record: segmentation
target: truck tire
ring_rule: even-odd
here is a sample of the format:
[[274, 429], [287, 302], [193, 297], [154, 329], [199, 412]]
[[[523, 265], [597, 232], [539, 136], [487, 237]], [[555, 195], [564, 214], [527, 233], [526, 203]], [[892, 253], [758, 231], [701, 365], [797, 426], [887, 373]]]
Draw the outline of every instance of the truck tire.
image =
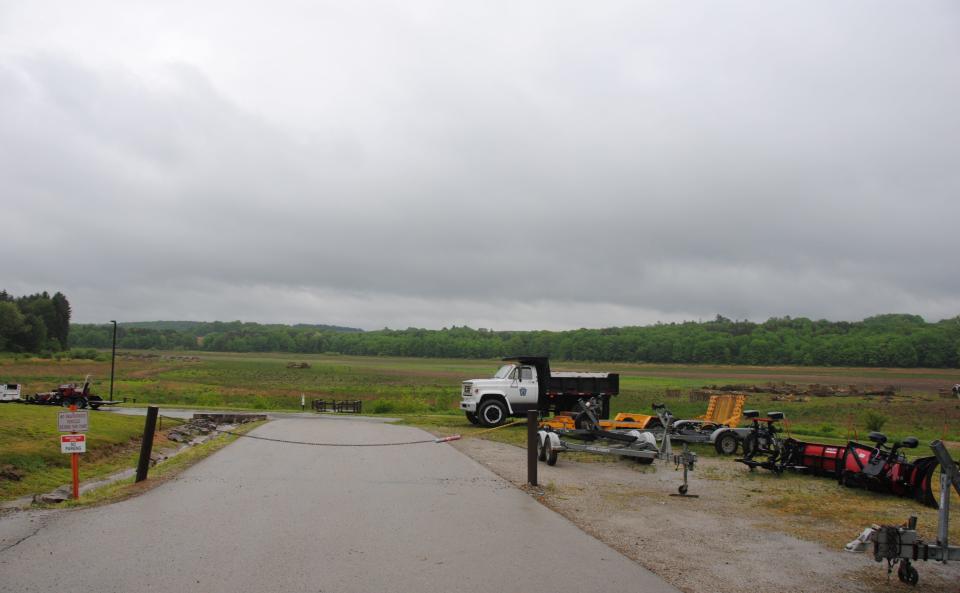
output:
[[479, 420], [476, 413], [467, 411], [465, 414], [466, 417], [469, 422], [474, 425], [478, 425], [479, 424]]
[[507, 410], [506, 406], [502, 401], [495, 399], [491, 399], [483, 402], [480, 406], [477, 413], [480, 424], [485, 427], [494, 427], [499, 426], [505, 423], [507, 416]]
[[718, 454], [723, 455], [733, 455], [739, 446], [740, 440], [736, 433], [732, 431], [724, 431], [717, 436], [715, 440], [715, 448]]

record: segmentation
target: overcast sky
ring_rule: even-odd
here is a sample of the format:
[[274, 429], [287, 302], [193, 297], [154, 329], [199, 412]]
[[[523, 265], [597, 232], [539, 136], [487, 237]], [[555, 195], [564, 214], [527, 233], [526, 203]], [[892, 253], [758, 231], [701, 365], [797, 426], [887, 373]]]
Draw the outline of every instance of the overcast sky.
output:
[[170, 319], [329, 323], [372, 329], [461, 325], [506, 329], [600, 327], [725, 316], [758, 320], [784, 315], [853, 320], [880, 313], [909, 311], [933, 320], [960, 315], [960, 3], [945, 2], [787, 2], [357, 1], [0, 1], [0, 287], [14, 294], [61, 290], [69, 297], [78, 323]]

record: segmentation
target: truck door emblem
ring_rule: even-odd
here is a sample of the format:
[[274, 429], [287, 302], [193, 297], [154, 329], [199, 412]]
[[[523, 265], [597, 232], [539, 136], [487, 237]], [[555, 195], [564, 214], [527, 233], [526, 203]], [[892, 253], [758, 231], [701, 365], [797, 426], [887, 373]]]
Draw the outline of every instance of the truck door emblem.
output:
[[524, 387], [520, 388], [520, 396], [525, 396], [527, 393], [527, 388], [522, 388]]

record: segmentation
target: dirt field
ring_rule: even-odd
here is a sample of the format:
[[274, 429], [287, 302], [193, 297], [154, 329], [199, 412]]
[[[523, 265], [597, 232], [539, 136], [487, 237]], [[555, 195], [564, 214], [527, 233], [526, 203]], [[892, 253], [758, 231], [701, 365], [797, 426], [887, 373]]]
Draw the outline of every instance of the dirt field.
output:
[[[862, 527], [845, 526], [835, 529], [815, 517], [791, 512], [791, 521], [784, 521], [783, 509], [771, 508], [764, 491], [803, 487], [815, 493], [819, 490], [843, 497], [845, 491], [832, 481], [801, 476], [784, 480], [765, 473], [750, 474], [745, 467], [726, 459], [702, 458], [691, 476], [690, 492], [700, 498], [671, 498], [683, 478], [671, 465], [640, 466], [628, 461], [589, 464], [561, 458], [554, 468], [540, 462], [540, 488], [530, 493], [587, 531], [688, 593], [737, 593], [751, 590], [784, 593], [846, 593], [878, 591], [960, 592], [960, 564], [945, 566], [919, 562], [920, 584], [912, 588], [899, 582], [894, 574], [888, 581], [885, 564], [875, 563], [869, 555], [842, 552], [842, 543], [854, 539]], [[457, 448], [515, 485], [526, 487], [526, 450], [512, 445], [478, 439], [469, 439], [455, 443]], [[928, 537], [936, 534], [931, 512], [910, 501], [903, 501], [901, 514], [921, 514], [920, 528]], [[853, 505], [859, 496], [870, 503], [871, 494], [854, 493]]]

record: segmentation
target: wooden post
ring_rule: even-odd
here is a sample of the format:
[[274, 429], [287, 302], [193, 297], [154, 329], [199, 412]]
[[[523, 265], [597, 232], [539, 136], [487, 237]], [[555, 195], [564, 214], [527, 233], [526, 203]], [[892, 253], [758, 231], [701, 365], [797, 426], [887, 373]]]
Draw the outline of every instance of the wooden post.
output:
[[139, 460], [137, 469], [135, 482], [140, 482], [146, 479], [148, 474], [153, 441], [157, 422], [158, 411], [158, 407], [152, 406], [148, 406]]
[[537, 486], [537, 461], [538, 453], [537, 449], [538, 441], [538, 422], [539, 414], [537, 410], [531, 410], [527, 412], [527, 465], [528, 483], [532, 486]]

